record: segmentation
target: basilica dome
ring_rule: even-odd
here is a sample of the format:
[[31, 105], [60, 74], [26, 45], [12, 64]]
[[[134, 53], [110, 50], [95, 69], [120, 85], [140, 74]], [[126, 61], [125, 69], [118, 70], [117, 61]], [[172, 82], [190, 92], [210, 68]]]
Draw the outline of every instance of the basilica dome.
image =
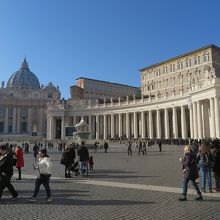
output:
[[28, 88], [36, 89], [40, 88], [40, 84], [38, 79], [35, 74], [30, 71], [28, 64], [25, 57], [20, 69], [13, 74], [9, 79], [7, 83], [7, 87], [9, 88], [13, 87]]

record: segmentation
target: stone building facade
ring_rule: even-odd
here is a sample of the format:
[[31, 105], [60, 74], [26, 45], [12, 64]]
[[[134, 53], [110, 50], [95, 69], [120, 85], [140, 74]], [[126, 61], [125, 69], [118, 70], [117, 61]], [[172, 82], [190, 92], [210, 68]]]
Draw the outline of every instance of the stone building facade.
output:
[[60, 100], [60, 93], [59, 88], [54, 86], [50, 81], [47, 86], [41, 86], [39, 81], [37, 77], [34, 73], [30, 71], [28, 64], [25, 57], [19, 70], [12, 74], [8, 81], [6, 87], [3, 81], [0, 90], [0, 137], [2, 138], [6, 137], [7, 138], [14, 137], [35, 135], [42, 136], [46, 136], [46, 116], [47, 102], [52, 100], [56, 101]]
[[71, 89], [71, 98], [90, 99], [101, 99], [105, 100], [118, 99], [118, 97], [122, 97], [131, 96], [136, 95], [134, 96], [140, 97], [140, 88], [135, 87], [117, 83], [113, 83], [105, 81], [97, 80], [83, 77], [79, 77], [81, 78], [76, 79], [76, 86], [72, 86]]
[[57, 125], [59, 125], [60, 135], [60, 139], [66, 139], [65, 132], [65, 126], [74, 125], [82, 118], [89, 124], [89, 128], [91, 132], [91, 138], [98, 139], [116, 138], [120, 137], [131, 138], [210, 138], [220, 138], [219, 97], [220, 99], [220, 48], [214, 45], [207, 45], [207, 46], [194, 50], [144, 68], [140, 69], [141, 79], [141, 97], [131, 96], [124, 99], [120, 97], [109, 102], [100, 102], [95, 99], [63, 100], [61, 104], [54, 102], [48, 103], [47, 116], [47, 138], [51, 140], [56, 138]]

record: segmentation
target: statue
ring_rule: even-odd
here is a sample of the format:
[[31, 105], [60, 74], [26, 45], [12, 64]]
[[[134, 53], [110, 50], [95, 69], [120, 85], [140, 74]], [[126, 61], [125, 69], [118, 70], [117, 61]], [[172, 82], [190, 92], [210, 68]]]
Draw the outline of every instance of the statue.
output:
[[2, 81], [1, 83], [1, 87], [4, 88], [5, 84], [5, 81]]
[[75, 125], [76, 128], [76, 132], [73, 132], [73, 139], [77, 140], [77, 141], [80, 145], [81, 141], [82, 141], [86, 142], [84, 141], [88, 140], [90, 134], [89, 130], [89, 126], [88, 125], [84, 120], [82, 117], [81, 120], [78, 124]]

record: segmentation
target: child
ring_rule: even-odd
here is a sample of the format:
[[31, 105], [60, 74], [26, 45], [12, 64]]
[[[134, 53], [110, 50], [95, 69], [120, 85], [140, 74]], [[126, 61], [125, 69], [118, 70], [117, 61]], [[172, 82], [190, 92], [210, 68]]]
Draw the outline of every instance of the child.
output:
[[90, 171], [93, 170], [94, 161], [93, 160], [93, 156], [90, 156], [89, 161], [89, 167]]

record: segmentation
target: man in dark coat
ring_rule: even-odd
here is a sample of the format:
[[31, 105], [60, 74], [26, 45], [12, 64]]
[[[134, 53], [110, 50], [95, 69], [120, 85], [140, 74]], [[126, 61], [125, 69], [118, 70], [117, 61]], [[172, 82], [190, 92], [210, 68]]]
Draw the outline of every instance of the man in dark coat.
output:
[[88, 177], [88, 168], [89, 154], [88, 150], [85, 145], [83, 141], [81, 144], [81, 146], [78, 151], [78, 153], [80, 164], [81, 173], [84, 177], [85, 173], [84, 175], [85, 172]]
[[11, 154], [7, 152], [7, 148], [5, 145], [1, 145], [0, 148], [0, 199], [1, 201], [2, 194], [5, 187], [7, 187], [9, 191], [12, 195], [12, 196], [11, 200], [15, 200], [17, 198], [18, 194], [15, 190], [12, 184], [11, 183], [11, 178], [13, 174], [13, 157]]

